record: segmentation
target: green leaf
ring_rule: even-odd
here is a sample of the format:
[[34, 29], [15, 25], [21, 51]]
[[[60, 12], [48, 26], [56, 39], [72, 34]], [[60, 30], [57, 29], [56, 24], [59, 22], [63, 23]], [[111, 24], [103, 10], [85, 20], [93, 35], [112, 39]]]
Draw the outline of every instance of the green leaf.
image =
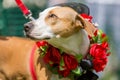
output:
[[93, 36], [92, 39], [95, 43], [95, 36]]
[[93, 39], [94, 43], [97, 43], [98, 40], [98, 36], [94, 36]]
[[41, 46], [40, 49], [41, 53], [40, 51], [40, 56], [43, 57], [47, 51], [48, 47], [49, 46]]
[[48, 63], [47, 65], [48, 69], [54, 74], [58, 74], [58, 68], [56, 67], [51, 67]]
[[97, 43], [101, 44], [102, 42], [101, 35], [98, 35]]
[[78, 75], [81, 75], [81, 71], [79, 67], [78, 67], [74, 70], [72, 70], [72, 72]]
[[53, 62], [51, 61], [49, 61], [49, 64], [53, 64]]
[[51, 70], [53, 73], [54, 74], [58, 74], [58, 69], [56, 68], [52, 68]]
[[49, 46], [43, 46], [39, 48], [44, 52], [46, 52], [48, 47]]
[[98, 31], [98, 35], [102, 35], [103, 33], [103, 32], [100, 28]]
[[83, 55], [82, 54], [78, 54], [75, 56], [78, 62], [79, 62], [83, 59]]
[[61, 75], [59, 75], [59, 79], [62, 79], [64, 77]]
[[75, 74], [71, 73], [70, 73], [68, 77], [69, 78], [71, 79], [69, 80], [74, 80], [75, 78]]
[[102, 37], [102, 42], [108, 41], [108, 36], [107, 36], [103, 38]]
[[61, 71], [64, 70], [65, 62], [64, 64], [63, 56], [60, 61], [60, 69]]
[[40, 55], [42, 58], [45, 54], [45, 52], [41, 52]]
[[62, 54], [65, 52], [61, 49], [59, 49], [61, 55]]

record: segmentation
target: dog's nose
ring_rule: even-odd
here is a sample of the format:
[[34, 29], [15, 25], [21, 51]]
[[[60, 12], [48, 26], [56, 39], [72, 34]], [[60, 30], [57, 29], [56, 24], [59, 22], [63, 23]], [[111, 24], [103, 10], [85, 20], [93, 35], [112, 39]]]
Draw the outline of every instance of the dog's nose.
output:
[[27, 32], [34, 26], [33, 23], [29, 22], [29, 23], [24, 24], [24, 30]]

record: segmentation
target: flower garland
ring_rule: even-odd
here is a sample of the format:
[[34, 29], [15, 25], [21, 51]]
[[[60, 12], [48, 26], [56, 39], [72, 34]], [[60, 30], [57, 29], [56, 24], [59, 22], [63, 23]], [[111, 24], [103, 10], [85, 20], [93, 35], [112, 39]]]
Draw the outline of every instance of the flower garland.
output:
[[[87, 59], [91, 61], [93, 65], [93, 69], [97, 72], [103, 71], [108, 61], [108, 58], [107, 58], [110, 54], [110, 50], [108, 42], [108, 38], [104, 32], [103, 34], [103, 31], [99, 29], [97, 29], [94, 33], [94, 35], [90, 36], [88, 34], [88, 36], [90, 40], [90, 47], [89, 52], [87, 58]], [[92, 16], [89, 16], [85, 14], [81, 14], [82, 17], [92, 23]]]
[[93, 69], [97, 72], [103, 71], [108, 61], [107, 57], [110, 55], [110, 49], [108, 43], [108, 39], [106, 35], [100, 30], [96, 30], [96, 32], [95, 32], [93, 37], [90, 38], [91, 43], [89, 53], [89, 57], [87, 58], [91, 60], [93, 65]]
[[45, 63], [46, 63], [48, 67], [53, 73], [58, 74], [59, 74], [59, 77], [68, 77], [68, 76], [72, 78], [75, 78], [72, 76], [70, 75], [75, 75], [80, 74], [80, 71], [78, 66], [79, 66], [80, 59], [82, 59], [82, 56], [78, 56], [80, 57], [76, 59], [76, 57], [72, 55], [70, 55], [67, 53], [66, 53], [59, 49], [54, 47], [46, 42], [44, 41], [39, 41], [41, 42], [37, 42], [38, 47], [39, 45], [40, 51], [40, 55], [43, 56], [43, 59]]
[[[107, 58], [110, 54], [110, 50], [108, 42], [108, 38], [102, 31], [97, 29], [94, 34], [95, 35], [89, 36], [88, 36], [90, 40], [90, 47], [87, 55], [84, 59], [82, 56], [83, 55], [78, 55], [74, 56], [69, 54], [70, 53], [66, 53], [59, 49], [54, 47], [46, 42], [47, 41], [43, 41], [37, 42], [37, 44], [40, 49], [40, 54], [43, 58], [44, 62], [46, 63], [48, 67], [54, 74], [58, 74], [60, 78], [64, 77], [68, 77], [72, 79], [73, 80], [74, 80], [76, 76], [81, 76], [87, 72], [95, 70], [96, 72], [100, 72], [103, 71], [108, 61], [108, 58]], [[85, 14], [81, 14], [82, 17], [91, 22], [92, 17]]]

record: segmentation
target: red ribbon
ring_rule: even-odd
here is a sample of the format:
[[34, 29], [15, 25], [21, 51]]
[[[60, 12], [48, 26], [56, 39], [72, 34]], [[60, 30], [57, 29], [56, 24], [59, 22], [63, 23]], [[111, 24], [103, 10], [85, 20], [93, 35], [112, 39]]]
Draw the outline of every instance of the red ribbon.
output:
[[21, 0], [15, 0], [17, 4], [23, 13], [25, 15], [26, 15], [30, 14], [30, 12], [26, 6], [25, 6]]

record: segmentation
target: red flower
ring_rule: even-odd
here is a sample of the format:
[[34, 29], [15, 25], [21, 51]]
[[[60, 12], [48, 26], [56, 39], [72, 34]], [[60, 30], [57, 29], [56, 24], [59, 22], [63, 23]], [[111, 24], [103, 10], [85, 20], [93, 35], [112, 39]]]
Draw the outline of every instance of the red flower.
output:
[[98, 29], [94, 32], [94, 36], [97, 36], [98, 34]]
[[107, 57], [106, 48], [105, 46], [97, 44], [93, 44], [90, 49], [90, 55], [94, 58], [101, 58], [102, 59]]
[[102, 38], [106, 37], [106, 34], [104, 32], [102, 35]]
[[103, 71], [106, 65], [108, 60], [107, 59], [108, 54], [107, 51], [108, 47], [108, 43], [107, 42], [103, 42], [100, 46], [100, 44], [93, 44], [90, 49], [90, 55], [92, 56], [93, 60], [92, 59], [93, 66], [93, 70], [94, 68], [96, 72], [98, 72]]
[[66, 67], [70, 70], [76, 69], [78, 65], [78, 63], [74, 56], [66, 54], [63, 55], [64, 62]]
[[86, 15], [88, 14], [80, 14], [83, 18], [89, 20], [87, 21], [92, 22], [92, 16]]
[[58, 65], [60, 61], [61, 57], [60, 53], [57, 48], [55, 48], [51, 46], [50, 45], [47, 51], [47, 52], [43, 58], [45, 62], [45, 63], [49, 63], [51, 65], [57, 64]]
[[97, 72], [103, 71], [107, 63], [108, 59], [106, 58], [102, 59], [93, 59], [93, 62], [92, 60], [94, 70]]
[[36, 43], [36, 44], [38, 47], [47, 45], [48, 43], [45, 41], [39, 41], [37, 42]]
[[109, 45], [108, 42], [103, 42], [102, 45], [102, 47], [108, 49]]
[[93, 39], [92, 38], [89, 34], [88, 37], [89, 39]]

